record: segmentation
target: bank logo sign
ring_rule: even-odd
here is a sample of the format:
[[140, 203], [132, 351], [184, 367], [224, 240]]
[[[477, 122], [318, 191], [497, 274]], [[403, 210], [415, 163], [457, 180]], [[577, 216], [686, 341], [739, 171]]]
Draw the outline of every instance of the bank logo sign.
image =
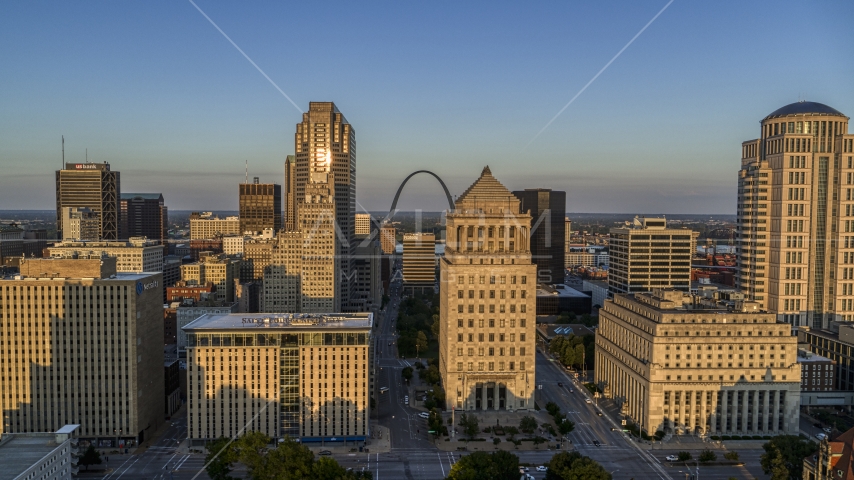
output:
[[136, 285], [136, 291], [137, 295], [141, 294], [145, 291], [154, 288], [158, 287], [158, 283], [157, 281], [153, 281], [146, 284], [140, 281], [138, 281]]

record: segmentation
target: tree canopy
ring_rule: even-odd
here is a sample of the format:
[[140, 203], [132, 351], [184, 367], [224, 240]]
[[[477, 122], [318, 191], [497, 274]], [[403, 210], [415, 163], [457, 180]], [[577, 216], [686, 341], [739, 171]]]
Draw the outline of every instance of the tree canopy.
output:
[[90, 465], [97, 465], [103, 463], [99, 452], [95, 449], [94, 445], [90, 444], [81, 457], [78, 462], [79, 465], [85, 466], [87, 471]]
[[779, 470], [780, 461], [790, 473], [788, 477], [781, 477], [796, 480], [801, 478], [803, 470], [803, 458], [815, 452], [818, 449], [812, 441], [802, 439], [798, 436], [790, 435], [775, 436], [768, 442], [762, 446], [766, 453], [761, 456], [761, 465], [765, 474], [775, 475], [774, 472]]
[[519, 476], [519, 460], [517, 456], [505, 451], [497, 451], [493, 453], [476, 452], [463, 456], [453, 465], [446, 480], [517, 480]]
[[545, 477], [546, 480], [611, 480], [612, 476], [600, 465], [591, 458], [584, 456], [574, 450], [573, 452], [561, 452], [554, 455], [548, 464], [548, 470]]

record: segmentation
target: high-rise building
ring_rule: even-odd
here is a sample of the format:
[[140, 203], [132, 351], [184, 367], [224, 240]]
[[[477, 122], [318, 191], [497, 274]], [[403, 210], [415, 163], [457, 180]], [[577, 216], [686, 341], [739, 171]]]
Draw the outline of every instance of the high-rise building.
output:
[[188, 298], [181, 302], [176, 308], [177, 344], [179, 357], [186, 358], [187, 334], [183, 327], [203, 316], [208, 315], [226, 315], [239, 312], [239, 306], [237, 302], [227, 302], [205, 297], [207, 298], [197, 299]]
[[532, 262], [529, 246], [531, 215], [521, 210], [519, 199], [494, 178], [487, 166], [479, 178], [455, 201], [455, 208], [446, 215], [447, 248], [440, 260], [440, 301], [439, 368], [446, 394], [446, 407], [467, 410], [526, 410], [534, 407], [535, 368], [536, 266]]
[[390, 224], [383, 224], [380, 230], [381, 246], [383, 254], [390, 255], [394, 255], [396, 250], [397, 243], [396, 242], [396, 228]]
[[739, 180], [737, 233], [738, 239], [736, 284], [748, 297], [793, 326], [829, 327], [831, 321], [854, 321], [854, 178], [854, 135], [848, 133], [848, 117], [829, 106], [813, 102], [798, 102], [783, 107], [766, 116], [761, 122], [760, 138], [743, 142]]
[[[188, 437], [194, 446], [224, 436], [234, 437], [245, 430], [261, 432], [273, 438], [292, 437], [306, 443], [325, 441], [341, 445], [345, 442], [363, 441], [370, 437], [371, 345], [373, 315], [369, 313], [292, 315], [288, 314], [241, 314], [230, 315], [206, 315], [184, 327], [187, 336], [188, 394]], [[221, 368], [228, 362], [234, 375], [209, 375], [216, 368]], [[242, 401], [222, 403], [236, 396]]]
[[100, 237], [100, 230], [101, 226], [100, 215], [87, 207], [62, 207], [62, 223], [63, 227], [61, 241], [98, 241]]
[[241, 282], [261, 281], [264, 277], [264, 270], [272, 263], [273, 257], [273, 251], [278, 240], [275, 238], [253, 238], [245, 241], [243, 245], [243, 251], [240, 276]]
[[719, 435], [797, 435], [799, 428], [801, 366], [797, 359], [797, 337], [793, 336], [789, 325], [776, 321], [775, 316], [762, 311], [756, 302], [718, 302], [671, 289], [632, 294], [616, 294], [599, 309], [599, 327], [596, 332], [595, 355], [595, 381], [606, 397], [616, 401], [628, 423], [635, 423], [648, 433]]
[[636, 218], [623, 227], [610, 228], [609, 270], [608, 279], [611, 293], [629, 293], [649, 291], [654, 289], [671, 288], [687, 292], [690, 288], [691, 276], [691, 259], [696, 246], [696, 233], [684, 228], [676, 229], [668, 228], [665, 218]]
[[159, 193], [120, 193], [120, 239], [127, 239], [133, 237], [146, 237], [151, 240], [156, 240], [162, 245], [166, 245], [168, 238], [168, 210], [164, 203], [163, 195]]
[[56, 200], [57, 238], [64, 238], [62, 231], [63, 225], [62, 211], [63, 207], [87, 207], [98, 214], [100, 218], [100, 228], [99, 239], [115, 241], [119, 240], [120, 212], [119, 207], [120, 185], [120, 172], [111, 171], [109, 163], [66, 163], [64, 169], [56, 171]]
[[355, 235], [359, 237], [368, 237], [371, 233], [371, 215], [368, 213], [357, 213], [355, 216]]
[[253, 232], [260, 233], [267, 229], [272, 229], [275, 233], [282, 229], [282, 194], [280, 185], [271, 183], [267, 184], [261, 184], [256, 176], [253, 183], [244, 183], [239, 185], [239, 203], [240, 233]]
[[119, 241], [109, 242], [105, 241], [89, 242], [62, 242], [48, 248], [48, 255], [52, 257], [99, 257], [104, 254], [117, 259], [117, 271], [123, 273], [146, 272], [161, 272], [163, 268], [163, 247], [141, 236], [140, 238], [132, 238], [127, 241]]
[[163, 420], [163, 294], [160, 273], [124, 274], [116, 271], [116, 258], [105, 256], [86, 259], [23, 259], [18, 276], [0, 278], [0, 338], [33, 338], [27, 349], [7, 341], [0, 348], [0, 364], [5, 365], [0, 375], [0, 409], [3, 413], [0, 433], [51, 431], [66, 423], [80, 424], [79, 436], [88, 439], [118, 439], [133, 444], [151, 437]]
[[521, 202], [521, 208], [523, 212], [530, 211], [533, 221], [530, 241], [532, 258], [538, 268], [537, 283], [556, 284], [564, 282], [566, 192], [539, 188], [512, 192]]
[[564, 231], [564, 252], [565, 256], [564, 267], [568, 267], [572, 266], [569, 256], [570, 249], [572, 244], [571, 240], [572, 232], [571, 227], [573, 222], [566, 216], [564, 224], [565, 224]]
[[295, 173], [296, 161], [294, 155], [287, 155], [285, 163], [284, 192], [285, 200], [285, 209], [284, 228], [288, 231], [292, 231], [297, 228], [296, 205], [297, 205], [296, 196], [296, 177]]
[[435, 250], [436, 246], [435, 235], [431, 233], [412, 233], [403, 235], [402, 269], [403, 279], [403, 287], [405, 291], [414, 293], [433, 292], [436, 278], [436, 255]]
[[294, 191], [296, 200], [291, 208], [295, 211], [287, 213], [288, 217], [298, 218], [298, 210], [308, 197], [306, 190], [312, 183], [329, 184], [329, 189], [334, 195], [334, 212], [338, 233], [335, 237], [336, 260], [338, 264], [335, 274], [339, 277], [337, 294], [342, 308], [348, 311], [354, 288], [354, 257], [352, 253], [355, 241], [356, 151], [355, 131], [333, 102], [310, 102], [309, 109], [303, 116], [302, 122], [298, 124], [295, 137]]
[[0, 265], [9, 264], [23, 256], [24, 250], [24, 235], [25, 231], [17, 225], [13, 224], [0, 224]]
[[241, 219], [237, 216], [229, 216], [224, 219], [214, 216], [212, 212], [193, 212], [190, 216], [190, 240], [197, 240], [210, 239], [227, 235], [243, 235], [243, 231], [241, 231]]
[[204, 285], [210, 283], [216, 286], [216, 300], [230, 303], [235, 301], [235, 280], [239, 281], [240, 269], [240, 260], [227, 257], [223, 254], [211, 254], [203, 251], [198, 262], [181, 266], [181, 275], [182, 281], [192, 284]]
[[360, 243], [355, 250], [355, 265], [356, 279], [353, 306], [355, 310], [364, 312], [379, 309], [382, 304], [382, 276], [381, 267], [383, 257], [378, 239], [374, 239], [369, 241]]

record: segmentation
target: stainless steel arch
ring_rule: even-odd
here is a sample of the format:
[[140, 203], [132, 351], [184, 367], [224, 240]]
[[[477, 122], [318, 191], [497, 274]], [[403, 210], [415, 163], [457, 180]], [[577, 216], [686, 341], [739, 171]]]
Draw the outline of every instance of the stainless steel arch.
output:
[[438, 180], [446, 195], [449, 205], [449, 210], [454, 210], [454, 204], [450, 193], [446, 186], [440, 177], [431, 171], [424, 170], [420, 170], [412, 173], [405, 178], [398, 189], [395, 196], [389, 212], [386, 218], [386, 220], [390, 219], [394, 214], [398, 200], [402, 190], [410, 178], [419, 173], [426, 173], [431, 175]]

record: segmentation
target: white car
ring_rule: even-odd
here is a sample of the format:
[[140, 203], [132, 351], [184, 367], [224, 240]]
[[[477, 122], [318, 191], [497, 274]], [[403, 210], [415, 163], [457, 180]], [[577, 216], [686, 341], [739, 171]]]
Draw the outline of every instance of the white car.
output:
[[669, 462], [673, 462], [678, 461], [678, 456], [674, 455], [669, 455], [664, 459]]
[[821, 441], [827, 438], [827, 435], [823, 433], [819, 433], [815, 435], [816, 438]]
[[410, 397], [406, 396], [404, 398], [404, 402], [407, 406], [409, 403], [409, 398]]
[[520, 469], [520, 473], [524, 473], [529, 471], [529, 468], [524, 466], [520, 466], [519, 469]]
[[591, 404], [593, 403], [592, 400], [591, 400], [588, 398], [586, 398], [585, 401], [587, 404]]
[[421, 412], [420, 414], [419, 412], [419, 417], [424, 418], [426, 419], [430, 417], [430, 414], [427, 412]]
[[536, 469], [536, 471], [541, 472], [545, 472], [549, 469], [545, 466], [538, 466]]

